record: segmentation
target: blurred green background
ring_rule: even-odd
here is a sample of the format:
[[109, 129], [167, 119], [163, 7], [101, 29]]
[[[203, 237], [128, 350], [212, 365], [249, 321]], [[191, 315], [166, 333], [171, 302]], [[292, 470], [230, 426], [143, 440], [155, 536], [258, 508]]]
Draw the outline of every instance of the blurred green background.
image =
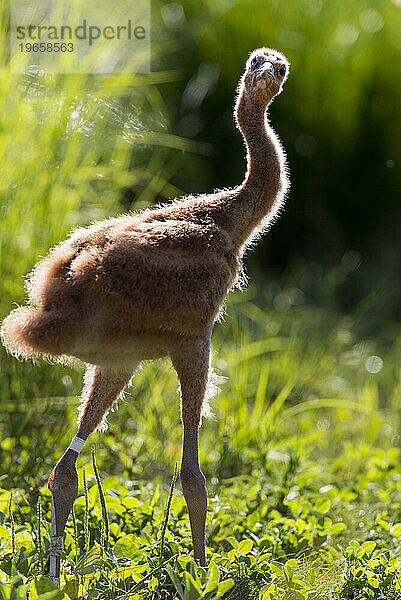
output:
[[[24, 300], [24, 276], [52, 245], [65, 237], [72, 227], [181, 195], [237, 185], [242, 181], [246, 166], [242, 138], [233, 123], [232, 112], [236, 87], [249, 51], [266, 44], [285, 53], [293, 66], [283, 94], [273, 104], [269, 116], [288, 154], [292, 184], [284, 214], [246, 261], [252, 284], [246, 295], [236, 292], [228, 304], [226, 322], [217, 326], [214, 337], [216, 370], [229, 378], [215, 404], [218, 421], [206, 424], [202, 436], [202, 461], [215, 486], [223, 478], [252, 473], [256, 466], [271, 471], [265, 460], [269, 449], [281, 447], [336, 456], [347, 441], [359, 439], [397, 445], [400, 399], [399, 343], [400, 177], [401, 82], [400, 69], [401, 9], [400, 1], [318, 0], [188, 0], [152, 4], [152, 74], [138, 76], [73, 76], [30, 72], [22, 76], [12, 75], [6, 66], [0, 72], [0, 318]], [[2, 487], [41, 485], [75, 430], [75, 411], [83, 373], [68, 367], [22, 364], [0, 351], [0, 434], [0, 475]], [[136, 377], [134, 389], [117, 414], [110, 415], [111, 426], [100, 451], [103, 469], [130, 477], [168, 478], [174, 461], [179, 458], [181, 434], [175, 376], [168, 362], [148, 366]], [[272, 424], [281, 401], [298, 410], [285, 416], [280, 427]], [[358, 418], [344, 406], [356, 401]], [[267, 409], [277, 395], [281, 400], [272, 413]], [[3, 15], [3, 40], [8, 19]], [[375, 414], [362, 412], [365, 405]]]

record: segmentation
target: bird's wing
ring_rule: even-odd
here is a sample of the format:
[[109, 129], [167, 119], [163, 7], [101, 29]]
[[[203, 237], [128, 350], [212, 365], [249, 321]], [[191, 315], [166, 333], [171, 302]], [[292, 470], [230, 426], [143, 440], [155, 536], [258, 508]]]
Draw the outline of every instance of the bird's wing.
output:
[[125, 231], [117, 232], [108, 247], [103, 250], [96, 271], [97, 284], [102, 292], [112, 299], [115, 307], [119, 306], [132, 313], [134, 319], [139, 315], [144, 320], [160, 321], [160, 327], [173, 327], [172, 323], [189, 323], [189, 328], [194, 322], [211, 323], [218, 312], [228, 291], [235, 280], [238, 270], [238, 262], [234, 254], [230, 249], [228, 236], [214, 225], [204, 225], [180, 221], [165, 221], [139, 224]]
[[197, 223], [185, 220], [166, 219], [162, 221], [158, 220], [144, 221], [140, 221], [134, 222], [131, 226], [128, 224], [124, 227], [115, 231], [115, 240], [124, 239], [133, 246], [143, 249], [175, 250], [189, 253], [193, 255], [212, 249], [216, 250], [222, 249], [230, 243], [228, 236], [221, 231], [214, 223]]

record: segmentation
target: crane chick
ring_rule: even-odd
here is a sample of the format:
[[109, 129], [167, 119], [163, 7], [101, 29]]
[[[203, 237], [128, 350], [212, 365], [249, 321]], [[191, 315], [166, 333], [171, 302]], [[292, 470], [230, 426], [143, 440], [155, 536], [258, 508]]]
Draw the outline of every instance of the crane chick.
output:
[[52, 494], [52, 525], [50, 555], [50, 577], [59, 587], [64, 528], [78, 490], [76, 459], [90, 433], [103, 426], [106, 414], [127, 385], [141, 361], [170, 356], [180, 382], [182, 424], [184, 429], [181, 481], [188, 508], [195, 558], [205, 565], [205, 525], [207, 502], [205, 479], [200, 469], [198, 457], [198, 432], [210, 373], [211, 333], [226, 296], [240, 278], [242, 256], [247, 246], [267, 229], [281, 207], [288, 187], [285, 155], [276, 135], [266, 119], [266, 111], [275, 96], [281, 92], [289, 70], [289, 63], [281, 53], [268, 48], [260, 48], [250, 55], [239, 85], [234, 118], [245, 140], [248, 167], [244, 180], [239, 186], [207, 195], [190, 196], [153, 208], [96, 223], [86, 228], [78, 228], [36, 265], [28, 279], [28, 304], [13, 311], [4, 319], [1, 330], [2, 342], [10, 354], [25, 359], [46, 358], [60, 360], [79, 359], [87, 364], [77, 434], [51, 474], [49, 484]]

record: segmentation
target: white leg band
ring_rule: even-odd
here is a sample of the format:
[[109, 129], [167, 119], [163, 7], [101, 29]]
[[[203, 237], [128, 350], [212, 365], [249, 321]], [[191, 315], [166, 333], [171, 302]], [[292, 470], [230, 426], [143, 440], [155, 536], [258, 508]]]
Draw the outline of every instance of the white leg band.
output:
[[78, 437], [79, 436], [74, 436], [68, 448], [69, 449], [71, 449], [79, 454], [81, 451], [83, 447], [86, 440], [84, 440]]

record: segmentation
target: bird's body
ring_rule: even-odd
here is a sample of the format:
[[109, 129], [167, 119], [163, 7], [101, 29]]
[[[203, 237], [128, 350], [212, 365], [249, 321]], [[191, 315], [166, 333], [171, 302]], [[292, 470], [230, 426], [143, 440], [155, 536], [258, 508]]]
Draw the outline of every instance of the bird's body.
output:
[[27, 358], [38, 355], [61, 359], [77, 358], [87, 363], [101, 365], [131, 365], [136, 361], [161, 357], [169, 354], [169, 347], [180, 341], [180, 336], [203, 336], [208, 332], [220, 310], [227, 292], [235, 284], [240, 268], [240, 257], [227, 232], [212, 219], [219, 200], [222, 204], [226, 193], [212, 195], [212, 208], [208, 210], [208, 196], [202, 200], [189, 198], [139, 213], [106, 220], [77, 230], [65, 241], [58, 245], [35, 267], [28, 280], [30, 305], [16, 309], [8, 319], [14, 319], [14, 329], [10, 320], [6, 335], [9, 348], [15, 347], [17, 353]]
[[64, 528], [79, 487], [75, 463], [84, 442], [93, 431], [104, 426], [107, 412], [131, 379], [139, 362], [169, 355], [180, 380], [182, 418], [184, 433], [181, 481], [189, 512], [195, 558], [205, 565], [205, 546], [204, 539], [207, 499], [205, 480], [198, 462], [198, 427], [206, 405], [210, 366], [212, 327], [222, 308], [226, 295], [241, 278], [241, 263], [244, 249], [274, 218], [281, 206], [288, 186], [285, 157], [277, 137], [266, 120], [266, 109], [275, 96], [280, 93], [288, 73], [288, 63], [283, 55], [274, 50], [262, 48], [251, 54], [240, 83], [235, 110], [236, 122], [246, 142], [248, 169], [243, 183], [236, 188], [194, 197], [189, 196], [152, 209], [99, 222], [85, 228], [76, 229], [67, 240], [56, 246], [33, 270], [28, 280], [28, 305], [14, 310], [3, 322], [1, 332], [3, 343], [9, 352], [21, 358], [79, 359], [87, 364], [77, 435], [53, 471], [48, 484], [52, 492], [52, 530], [50, 552], [50, 576], [58, 585], [60, 580], [60, 561]]

